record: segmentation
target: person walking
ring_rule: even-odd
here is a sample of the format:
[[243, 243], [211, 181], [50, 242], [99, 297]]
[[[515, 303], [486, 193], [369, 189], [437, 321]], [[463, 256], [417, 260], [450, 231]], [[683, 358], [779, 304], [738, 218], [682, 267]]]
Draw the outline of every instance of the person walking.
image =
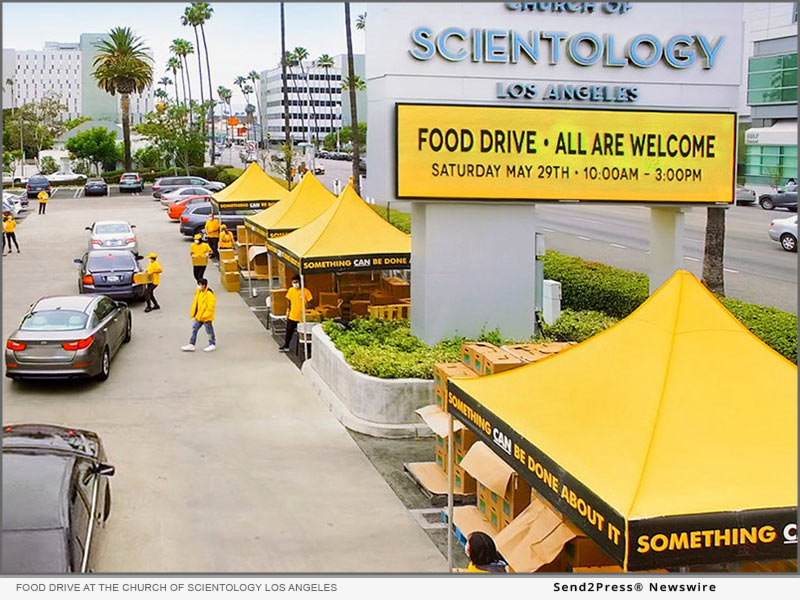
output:
[[197, 233], [194, 237], [194, 242], [190, 247], [190, 255], [192, 260], [193, 270], [193, 274], [195, 281], [199, 281], [204, 276], [205, 270], [208, 264], [208, 258], [212, 251], [210, 246], [202, 240], [202, 235]]
[[227, 227], [225, 224], [221, 225], [219, 243], [219, 249], [234, 249], [234, 236], [232, 232], [228, 231]]
[[211, 214], [205, 225], [206, 236], [211, 249], [213, 258], [219, 260], [218, 247], [221, 223], [219, 218], [215, 215]]
[[5, 216], [3, 222], [3, 239], [4, 243], [3, 248], [5, 254], [6, 243], [8, 246], [8, 254], [12, 253], [11, 243], [13, 242], [18, 254], [20, 251], [16, 237], [15, 231], [17, 224], [13, 216], [9, 214], [10, 215]]
[[487, 534], [483, 532], [473, 532], [468, 539], [465, 550], [470, 562], [467, 568], [458, 572], [477, 573], [503, 573], [507, 572], [507, 563], [497, 549], [494, 540]]
[[50, 196], [46, 190], [41, 190], [37, 196], [39, 204], [38, 214], [42, 215], [46, 213], [46, 207]]
[[288, 303], [287, 312], [287, 320], [285, 337], [283, 345], [279, 349], [280, 352], [288, 352], [290, 343], [299, 323], [303, 318], [304, 303], [307, 307], [312, 298], [312, 294], [306, 287], [304, 291], [305, 303], [303, 302], [300, 287], [300, 276], [295, 276], [292, 281], [292, 287], [287, 292], [285, 297]]
[[154, 295], [155, 288], [160, 284], [160, 275], [163, 271], [162, 265], [158, 262], [156, 253], [150, 253], [147, 258], [150, 260], [144, 273], [152, 275], [152, 281], [146, 284], [145, 293], [145, 313], [160, 309], [160, 307]]
[[189, 344], [182, 346], [181, 350], [187, 352], [191, 352], [195, 351], [195, 345], [199, 328], [204, 327], [209, 337], [209, 344], [203, 351], [210, 352], [216, 349], [216, 340], [213, 325], [216, 301], [213, 291], [208, 287], [208, 283], [206, 279], [201, 278], [197, 283], [197, 288], [195, 292], [190, 315], [193, 320], [192, 331]]

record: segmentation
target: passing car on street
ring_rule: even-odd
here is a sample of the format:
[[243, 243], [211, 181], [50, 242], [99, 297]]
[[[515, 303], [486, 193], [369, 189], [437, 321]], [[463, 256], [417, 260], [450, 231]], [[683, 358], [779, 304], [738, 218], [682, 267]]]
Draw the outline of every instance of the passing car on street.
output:
[[143, 191], [143, 180], [138, 172], [130, 172], [126, 173], [123, 173], [120, 178], [119, 187], [120, 192], [124, 191], [141, 192]]
[[123, 344], [130, 341], [132, 321], [130, 310], [126, 304], [103, 295], [77, 295], [73, 296], [54, 296], [41, 298], [33, 304], [19, 326], [8, 338], [6, 348], [6, 376], [13, 379], [94, 378], [103, 381], [109, 377], [111, 361]]
[[196, 186], [188, 186], [184, 187], [181, 187], [167, 193], [163, 193], [160, 199], [162, 207], [168, 208], [171, 203], [177, 202], [187, 196], [195, 196], [199, 195], [210, 196], [212, 192], [202, 187]]
[[93, 250], [86, 253], [83, 257], [73, 260], [78, 266], [78, 288], [80, 294], [102, 294], [115, 298], [123, 298], [140, 300], [144, 298], [145, 285], [133, 283], [133, 274], [142, 272], [138, 257], [128, 250]]
[[[212, 207], [210, 203], [200, 203], [196, 205], [186, 208], [180, 218], [180, 232], [186, 236], [192, 237], [196, 234], [203, 232], [205, 224], [212, 212]], [[231, 215], [220, 215], [219, 217], [222, 224], [226, 225], [229, 230], [235, 233], [236, 227], [244, 224], [245, 215], [237, 214]]]
[[130, 224], [126, 221], [108, 221], [97, 221], [90, 226], [85, 228], [89, 232], [88, 243], [88, 249], [115, 249], [128, 250], [138, 255], [138, 242], [133, 230], [136, 226]]
[[744, 204], [751, 205], [755, 203], [757, 199], [756, 191], [741, 186], [737, 186], [735, 193], [735, 204], [737, 205]]
[[168, 207], [168, 218], [172, 221], [178, 222], [185, 209], [191, 206], [195, 206], [204, 203], [209, 204], [211, 199], [209, 195], [194, 195], [192, 196], [186, 196], [176, 202], [171, 203]]
[[87, 181], [84, 187], [84, 196], [108, 195], [108, 187], [106, 183], [103, 179], [99, 178], [92, 178]]
[[213, 193], [223, 190], [226, 184], [219, 182], [210, 182], [204, 178], [192, 176], [177, 176], [173, 177], [166, 177], [158, 179], [153, 185], [153, 190], [152, 194], [154, 199], [159, 199], [161, 195], [176, 190], [177, 188], [189, 186], [201, 187]]
[[103, 445], [98, 435], [92, 431], [45, 424], [21, 424], [3, 426], [2, 545], [2, 572], [6, 574], [37, 573], [82, 573], [95, 571], [98, 543], [111, 512], [111, 492], [108, 478], [114, 475], [116, 469], [108, 463]]
[[36, 198], [40, 192], [44, 190], [50, 195], [52, 195], [52, 189], [51, 184], [48, 178], [42, 175], [34, 175], [29, 178], [26, 185], [27, 198]]
[[791, 184], [779, 189], [773, 193], [762, 194], [759, 198], [759, 203], [763, 210], [772, 210], [775, 208], [785, 208], [791, 211], [797, 211], [797, 184]]
[[790, 252], [797, 252], [797, 214], [788, 218], [774, 220], [770, 223], [769, 230], [769, 235], [771, 239], [779, 243], [784, 250]]

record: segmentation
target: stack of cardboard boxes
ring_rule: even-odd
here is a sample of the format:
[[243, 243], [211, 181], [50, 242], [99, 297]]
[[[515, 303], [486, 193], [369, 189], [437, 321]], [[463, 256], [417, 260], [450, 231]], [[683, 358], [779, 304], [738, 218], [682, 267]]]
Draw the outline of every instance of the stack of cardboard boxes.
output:
[[219, 264], [221, 283], [226, 290], [230, 292], [240, 292], [240, 278], [238, 265], [235, 256], [235, 251], [232, 249], [219, 249], [220, 260]]

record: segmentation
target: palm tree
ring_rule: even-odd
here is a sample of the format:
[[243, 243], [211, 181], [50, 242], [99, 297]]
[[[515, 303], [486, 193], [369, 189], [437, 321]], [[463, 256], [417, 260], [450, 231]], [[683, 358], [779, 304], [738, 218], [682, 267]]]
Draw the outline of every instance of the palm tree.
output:
[[354, 188], [356, 192], [360, 195], [360, 153], [358, 137], [358, 125], [356, 99], [356, 87], [357, 83], [355, 78], [350, 11], [350, 3], [345, 1], [344, 5], [348, 71], [348, 85], [351, 108], [351, 129], [352, 133], [353, 161], [352, 168]]
[[[172, 71], [176, 97], [176, 105], [180, 103], [178, 92], [177, 81], [177, 71], [181, 69], [182, 80], [183, 78], [182, 66], [180, 60], [176, 57], [172, 55], [167, 62], [167, 69]], [[184, 84], [184, 93], [185, 91], [185, 82]]]
[[[366, 84], [362, 78], [356, 73], [352, 78], [353, 82], [353, 86], [356, 91], [364, 91], [366, 88]], [[350, 89], [349, 81], [346, 78], [342, 83], [342, 90], [346, 91]]]
[[367, 14], [366, 12], [357, 16], [356, 24], [356, 28], [360, 30], [364, 30], [366, 25], [366, 18]]
[[199, 35], [197, 29], [198, 25], [199, 25], [197, 12], [193, 5], [185, 8], [184, 15], [181, 16], [181, 24], [184, 26], [191, 26], [193, 27], [196, 40], [198, 68], [200, 86], [201, 104], [205, 103], [204, 99], [202, 65], [199, 48]]
[[149, 50], [139, 36], [134, 35], [130, 28], [116, 27], [109, 32], [109, 39], [100, 41], [96, 45], [98, 52], [93, 62], [95, 70], [92, 74], [100, 88], [113, 95], [120, 92], [121, 102], [125, 169], [131, 171], [130, 110], [130, 94], [136, 92], [140, 94], [152, 84], [153, 72], [149, 57], [145, 51]]
[[[296, 65], [296, 59], [293, 53], [288, 51], [284, 53], [283, 64], [288, 68], [289, 74], [295, 82], [295, 86], [294, 87], [297, 99], [298, 109], [300, 113], [301, 126], [306, 132], [308, 129], [305, 125], [304, 113], [302, 107], [302, 100], [300, 94], [299, 87], [293, 73], [292, 67]], [[287, 112], [290, 110], [287, 104]]]
[[724, 277], [724, 257], [726, 222], [726, 208], [708, 207], [705, 234], [704, 255], [702, 273], [702, 283], [712, 292], [718, 295], [725, 296]]
[[[257, 91], [255, 94], [258, 109], [259, 137], [259, 147], [261, 147], [263, 143], [263, 116], [261, 110], [260, 95]], [[256, 81], [260, 81], [260, 76], [257, 71], [253, 70], [248, 73], [248, 79], [252, 82], [254, 89], [256, 86]]]
[[288, 151], [285, 154], [286, 165], [285, 166], [285, 173], [287, 188], [291, 189], [291, 159], [292, 143], [290, 133], [289, 108], [287, 80], [287, 69], [285, 35], [285, 11], [284, 2], [280, 2], [280, 20], [281, 42], [281, 56], [282, 80], [283, 94], [284, 116], [284, 132], [285, 138], [284, 143]]
[[20, 150], [22, 158], [20, 165], [21, 169], [20, 177], [24, 177], [25, 150], [23, 140], [22, 114], [20, 113], [16, 104], [16, 98], [14, 91], [15, 82], [13, 78], [7, 78], [5, 81], [6, 85], [10, 86], [11, 90], [10, 92], [12, 100], [12, 110], [19, 118], [18, 126], [20, 135]]
[[307, 49], [300, 47], [296, 47], [294, 50], [294, 57], [298, 64], [306, 84], [306, 93], [311, 111], [314, 119], [315, 129], [314, 135], [310, 137], [316, 148], [318, 135], [318, 126], [316, 110], [309, 86], [308, 73], [304, 70], [303, 61], [308, 59], [309, 55]]
[[162, 100], [168, 98], [168, 93], [163, 89], [158, 89], [154, 90], [154, 95]]
[[[192, 102], [191, 81], [188, 72], [188, 64], [187, 55], [194, 53], [194, 48], [190, 42], [179, 38], [174, 40], [170, 47], [170, 51], [182, 60], [183, 68], [186, 72], [186, 81], [188, 88], [188, 106], [191, 108]], [[191, 115], [191, 111], [188, 113]]]
[[[222, 103], [227, 105], [228, 109], [228, 117], [232, 116], [232, 111], [230, 102], [232, 98], [232, 94], [231, 90], [223, 86], [218, 86], [217, 90], [217, 94], [222, 102]], [[230, 136], [230, 132], [226, 124], [226, 135]]]
[[206, 61], [206, 69], [209, 93], [209, 97], [212, 102], [211, 115], [211, 124], [212, 153], [211, 165], [215, 164], [215, 131], [214, 108], [213, 95], [210, 70], [210, 62], [204, 28], [204, 24], [211, 19], [213, 13], [213, 9], [208, 3], [202, 2], [196, 2], [192, 4], [196, 12], [196, 20], [200, 28]]
[[[326, 76], [329, 99], [330, 114], [325, 117], [330, 119], [330, 130], [333, 131], [334, 127], [334, 118], [335, 114], [329, 70], [334, 66], [334, 59], [325, 53], [320, 56], [316, 61], [317, 66], [324, 69]], [[337, 152], [338, 150], [338, 129], [337, 127]]]

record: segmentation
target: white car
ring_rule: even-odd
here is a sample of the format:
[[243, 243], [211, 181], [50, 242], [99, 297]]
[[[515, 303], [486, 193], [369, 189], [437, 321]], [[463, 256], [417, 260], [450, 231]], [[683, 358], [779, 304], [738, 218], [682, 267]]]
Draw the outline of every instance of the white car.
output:
[[138, 242], [133, 230], [136, 226], [130, 224], [126, 221], [112, 221], [98, 221], [85, 229], [89, 231], [88, 246], [88, 250], [102, 250], [106, 249], [123, 250], [129, 250], [138, 256]]
[[203, 187], [197, 186], [183, 186], [161, 195], [160, 201], [163, 208], [167, 209], [170, 203], [178, 202], [187, 196], [200, 195], [210, 196], [214, 193]]
[[28, 202], [26, 197], [24, 205], [21, 198], [18, 194], [7, 192], [3, 192], [3, 212], [10, 212], [15, 218], [22, 212], [28, 210]]
[[84, 181], [87, 179], [87, 175], [72, 173], [64, 173], [61, 172], [57, 173], [52, 173], [46, 176], [50, 182], [58, 182], [75, 181], [77, 180]]
[[797, 214], [788, 218], [773, 220], [770, 224], [769, 235], [772, 240], [779, 242], [781, 246], [785, 251], [792, 252], [797, 252]]

